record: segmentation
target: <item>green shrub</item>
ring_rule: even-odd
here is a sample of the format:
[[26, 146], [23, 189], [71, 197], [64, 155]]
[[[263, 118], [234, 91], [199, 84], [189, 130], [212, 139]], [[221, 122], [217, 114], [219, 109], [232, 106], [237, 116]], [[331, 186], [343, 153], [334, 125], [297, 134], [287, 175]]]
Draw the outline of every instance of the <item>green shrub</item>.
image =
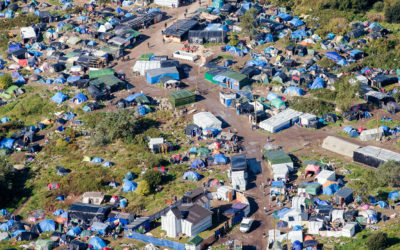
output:
[[388, 6], [385, 10], [385, 20], [390, 23], [399, 23], [400, 21], [400, 1], [397, 1], [394, 5], [390, 6]]
[[145, 196], [149, 194], [151, 190], [150, 191], [150, 186], [148, 182], [144, 180], [143, 180], [139, 182], [137, 187], [136, 192], [137, 193], [142, 196]]
[[319, 116], [324, 114], [333, 112], [334, 110], [334, 105], [330, 103], [321, 100], [308, 98], [298, 97], [294, 97], [293, 99], [289, 100], [289, 107], [295, 110], [308, 113], [311, 113]]
[[6, 73], [0, 76], [0, 88], [1, 90], [5, 90], [13, 84], [13, 81], [11, 75], [7, 73]]
[[161, 172], [158, 171], [153, 169], [148, 169], [143, 176], [143, 180], [145, 180], [149, 185], [151, 191], [153, 192], [156, 188], [157, 186], [161, 184], [162, 179], [162, 175]]
[[378, 12], [381, 12], [382, 11], [384, 7], [384, 3], [380, 1], [376, 2], [373, 6], [373, 9]]
[[382, 232], [373, 232], [367, 239], [367, 245], [369, 250], [379, 250], [384, 249], [389, 245], [388, 242], [387, 234]]

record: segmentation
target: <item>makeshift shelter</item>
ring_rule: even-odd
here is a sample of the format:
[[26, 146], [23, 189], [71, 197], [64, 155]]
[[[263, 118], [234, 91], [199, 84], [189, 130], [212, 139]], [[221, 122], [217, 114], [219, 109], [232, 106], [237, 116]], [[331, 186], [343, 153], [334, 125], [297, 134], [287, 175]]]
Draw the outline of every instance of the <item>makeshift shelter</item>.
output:
[[353, 158], [354, 151], [361, 147], [360, 146], [356, 144], [348, 142], [344, 140], [337, 137], [331, 136], [327, 136], [324, 140], [322, 144], [322, 148], [333, 152], [341, 155]]
[[91, 226], [91, 231], [103, 236], [107, 234], [111, 229], [109, 225], [105, 223], [99, 222], [93, 222]]
[[196, 96], [193, 92], [186, 90], [178, 90], [168, 94], [168, 98], [171, 104], [175, 107], [177, 107], [193, 103], [196, 101]]
[[306, 192], [307, 193], [311, 195], [318, 195], [320, 191], [321, 187], [322, 186], [318, 183], [312, 183], [308, 185], [307, 185], [305, 190]]
[[340, 205], [344, 203], [346, 203], [347, 204], [352, 202], [353, 200], [353, 190], [349, 188], [344, 187], [338, 191], [335, 195], [335, 200], [336, 204]]
[[195, 114], [193, 117], [193, 122], [202, 129], [213, 128], [220, 130], [222, 129], [222, 122], [211, 113], [209, 112], [202, 112]]
[[367, 130], [363, 130], [360, 134], [360, 140], [362, 141], [366, 141], [381, 140], [384, 136], [385, 134], [383, 129], [382, 128], [382, 127]]
[[[260, 121], [259, 127], [271, 133], [275, 133], [280, 131], [291, 126], [299, 120], [299, 116], [303, 113], [290, 109], [286, 109], [280, 113], [268, 119], [261, 122]], [[272, 101], [276, 100], [280, 100], [277, 98]]]
[[380, 148], [373, 146], [367, 146], [358, 149], [354, 151], [353, 159], [354, 161], [368, 165], [368, 166], [377, 167], [381, 164], [386, 162], [390, 160], [399, 161], [400, 161], [400, 154], [399, 154], [395, 152]]
[[182, 177], [183, 180], [197, 181], [201, 178], [200, 174], [196, 173], [198, 172], [190, 171], [188, 171], [184, 173]]
[[323, 185], [325, 182], [330, 181], [336, 181], [336, 176], [334, 171], [326, 170], [322, 170], [316, 177], [317, 180], [319, 184]]
[[279, 98], [274, 98], [276, 99], [271, 100], [271, 106], [272, 106], [278, 109], [285, 108], [286, 106], [285, 102], [281, 99]]
[[200, 159], [197, 159], [191, 162], [191, 168], [193, 169], [204, 168], [206, 167], [204, 161]]
[[147, 83], [152, 84], [159, 83], [160, 78], [167, 76], [168, 76], [175, 80], [180, 80], [179, 72], [178, 71], [176, 67], [167, 67], [165, 68], [151, 69], [146, 71], [146, 79]]
[[165, 31], [163, 33], [165, 39], [168, 40], [172, 40], [178, 42], [180, 42], [186, 38], [188, 34], [189, 30], [194, 30], [197, 25], [199, 24], [197, 20], [191, 19], [179, 19], [174, 22], [171, 26], [167, 27]]
[[137, 72], [141, 75], [143, 76], [145, 75], [147, 70], [156, 69], [161, 68], [161, 62], [159, 61], [146, 61], [138, 60], [133, 67], [133, 72]]

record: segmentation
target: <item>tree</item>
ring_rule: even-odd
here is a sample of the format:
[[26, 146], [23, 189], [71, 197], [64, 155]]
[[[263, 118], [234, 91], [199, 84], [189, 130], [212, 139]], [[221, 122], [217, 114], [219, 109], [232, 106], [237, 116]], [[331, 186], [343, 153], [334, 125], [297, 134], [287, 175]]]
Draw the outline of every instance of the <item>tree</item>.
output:
[[95, 135], [92, 142], [96, 145], [104, 145], [108, 144], [117, 139], [127, 140], [134, 137], [135, 133], [137, 130], [137, 120], [135, 116], [133, 111], [125, 109], [123, 110], [119, 110], [116, 112], [105, 113], [107, 114], [99, 121], [95, 128]]
[[382, 164], [378, 167], [378, 171], [376, 171], [376, 177], [382, 186], [387, 186], [396, 187], [400, 186], [400, 162], [391, 160], [392, 161], [387, 161], [386, 163]]
[[228, 44], [232, 46], [238, 46], [236, 45], [240, 42], [239, 41], [237, 37], [237, 35], [232, 32], [231, 32], [228, 38], [229, 39], [229, 43]]
[[376, 233], [372, 233], [367, 239], [367, 245], [369, 250], [378, 250], [385, 249], [388, 245], [388, 241], [387, 234], [382, 232], [374, 232]]
[[142, 196], [145, 196], [149, 194], [151, 190], [150, 191], [150, 186], [147, 181], [143, 180], [139, 182], [136, 190], [137, 193]]
[[385, 10], [385, 19], [387, 22], [394, 23], [399, 23], [400, 21], [400, 1], [398, 1], [392, 6], [388, 6]]
[[161, 172], [157, 171], [153, 169], [148, 169], [143, 176], [143, 180], [145, 180], [149, 185], [151, 191], [154, 191], [159, 184], [160, 184], [162, 180], [162, 176]]
[[0, 76], [0, 89], [5, 90], [13, 84], [13, 81], [11, 75], [7, 73], [4, 73], [6, 74]]
[[250, 39], [252, 39], [255, 33], [256, 27], [256, 21], [255, 21], [257, 14], [257, 9], [253, 8], [250, 8], [245, 14], [240, 17], [240, 24], [243, 34], [244, 34], [250, 37]]
[[0, 157], [0, 198], [1, 196], [0, 203], [0, 207], [9, 206], [14, 197], [17, 190], [17, 176], [13, 169], [12, 165], [3, 157]]
[[373, 9], [378, 12], [381, 12], [382, 11], [384, 7], [384, 3], [381, 1], [376, 2], [373, 6]]

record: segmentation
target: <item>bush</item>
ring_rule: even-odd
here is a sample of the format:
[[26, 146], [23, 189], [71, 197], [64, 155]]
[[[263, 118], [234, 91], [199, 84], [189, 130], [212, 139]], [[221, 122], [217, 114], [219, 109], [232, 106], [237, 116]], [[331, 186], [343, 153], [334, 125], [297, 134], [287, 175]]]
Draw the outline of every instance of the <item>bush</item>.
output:
[[14, 193], [16, 192], [17, 184], [16, 177], [17, 179], [17, 174], [13, 169], [12, 165], [3, 157], [0, 157], [0, 198], [1, 196], [0, 203], [0, 207], [3, 207], [10, 206], [10, 201], [12, 201], [14, 197]]
[[333, 112], [334, 110], [334, 105], [330, 103], [320, 100], [311, 99], [311, 98], [294, 97], [294, 98], [289, 101], [289, 107], [293, 109], [301, 112], [310, 113], [320, 116], [324, 114]]
[[0, 76], [0, 89], [5, 90], [13, 84], [13, 81], [11, 75], [7, 73], [4, 73], [6, 74]]
[[385, 249], [388, 245], [388, 241], [387, 234], [382, 232], [374, 232], [376, 233], [372, 233], [367, 239], [367, 245], [369, 250], [378, 250]]
[[161, 184], [162, 179], [162, 175], [161, 172], [157, 171], [153, 169], [148, 169], [143, 176], [143, 180], [145, 180], [149, 185], [151, 191], [153, 192], [156, 188], [157, 186]]
[[381, 185], [386, 187], [388, 186], [392, 187], [396, 187], [400, 186], [400, 162], [396, 161], [389, 161], [385, 163], [380, 165], [377, 172], [376, 177], [378, 181], [379, 181]]
[[108, 144], [117, 139], [121, 139], [126, 140], [133, 138], [137, 131], [137, 120], [134, 115], [134, 112], [130, 110], [124, 109], [119, 111], [105, 114], [104, 118], [99, 121], [95, 128], [95, 135], [91, 138], [93, 138], [92, 143], [95, 145], [104, 145]]
[[310, 91], [313, 95], [319, 99], [325, 100], [328, 101], [335, 101], [337, 93], [337, 92], [332, 90], [326, 89], [315, 89], [317, 90], [312, 90]]
[[145, 196], [149, 194], [151, 190], [150, 191], [150, 186], [148, 182], [144, 180], [143, 180], [139, 182], [137, 187], [136, 192], [137, 193], [142, 196]]
[[400, 21], [400, 1], [398, 1], [392, 6], [388, 6], [385, 10], [385, 18], [387, 22], [392, 23], [399, 23]]
[[381, 12], [382, 11], [384, 7], [384, 3], [380, 1], [376, 2], [373, 6], [373, 9], [378, 12]]
[[237, 35], [232, 32], [231, 32], [228, 38], [229, 39], [229, 43], [228, 44], [232, 46], [238, 46], [236, 45], [240, 42], [239, 41], [237, 37]]

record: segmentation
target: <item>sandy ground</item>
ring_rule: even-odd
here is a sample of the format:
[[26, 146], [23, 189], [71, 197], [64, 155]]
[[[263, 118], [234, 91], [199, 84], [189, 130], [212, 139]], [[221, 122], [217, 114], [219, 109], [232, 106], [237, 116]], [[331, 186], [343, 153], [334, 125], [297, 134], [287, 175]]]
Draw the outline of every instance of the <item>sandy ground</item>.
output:
[[[242, 240], [243, 245], [256, 246], [257, 249], [265, 249], [267, 246], [267, 239], [262, 237], [262, 233], [274, 228], [273, 221], [271, 216], [266, 216], [262, 207], [269, 207], [269, 201], [264, 195], [259, 187], [262, 182], [267, 183], [267, 178], [271, 178], [271, 172], [261, 159], [261, 149], [267, 142], [267, 137], [269, 136], [274, 144], [282, 146], [285, 151], [290, 152], [297, 151], [297, 154], [306, 154], [314, 150], [320, 153], [332, 155], [332, 153], [325, 152], [320, 147], [324, 138], [329, 135], [336, 135], [343, 128], [323, 129], [316, 131], [295, 126], [289, 129], [282, 131], [277, 134], [270, 135], [257, 131], [252, 131], [251, 125], [248, 121], [247, 117], [237, 115], [234, 109], [225, 108], [219, 101], [219, 91], [224, 88], [210, 83], [204, 79], [204, 71], [199, 69], [198, 87], [203, 95], [204, 99], [195, 104], [195, 108], [199, 111], [208, 111], [221, 118], [229, 125], [231, 130], [236, 132], [244, 138], [245, 142], [244, 146], [249, 159], [255, 159], [262, 165], [262, 173], [257, 175], [250, 183], [250, 189], [246, 192], [252, 203], [252, 211], [254, 211], [251, 217], [259, 221], [259, 225], [248, 234], [237, 232], [231, 234], [226, 238], [220, 240], [219, 243], [235, 238]], [[143, 93], [153, 97], [166, 97], [169, 91], [156, 86], [150, 85], [146, 83], [143, 76], [132, 76], [132, 68], [136, 60], [144, 53], [151, 52], [157, 55], [167, 55], [171, 58], [173, 52], [180, 49], [183, 45], [179, 43], [163, 43], [161, 32], [164, 28], [165, 22], [169, 26], [177, 16], [183, 19], [183, 14], [186, 8], [190, 14], [199, 8], [198, 2], [194, 4], [180, 8], [167, 11], [169, 16], [175, 17], [172, 19], [168, 19], [152, 26], [146, 30], [141, 30], [143, 35], [150, 38], [141, 41], [128, 54], [131, 60], [127, 62], [119, 62], [115, 67], [115, 71], [126, 73], [128, 79], [134, 87], [131, 91], [138, 92], [143, 91]], [[196, 72], [198, 68], [198, 64], [180, 61], [192, 67], [191, 76], [183, 81], [188, 86], [187, 89], [192, 89], [196, 87]], [[345, 138], [361, 145], [374, 145], [394, 150], [396, 149], [395, 143], [367, 142]], [[357, 128], [364, 125], [369, 120], [364, 120], [352, 125]], [[118, 97], [125, 97], [132, 93], [127, 91], [123, 91], [118, 94]], [[234, 58], [241, 64], [246, 61], [244, 58]]]

